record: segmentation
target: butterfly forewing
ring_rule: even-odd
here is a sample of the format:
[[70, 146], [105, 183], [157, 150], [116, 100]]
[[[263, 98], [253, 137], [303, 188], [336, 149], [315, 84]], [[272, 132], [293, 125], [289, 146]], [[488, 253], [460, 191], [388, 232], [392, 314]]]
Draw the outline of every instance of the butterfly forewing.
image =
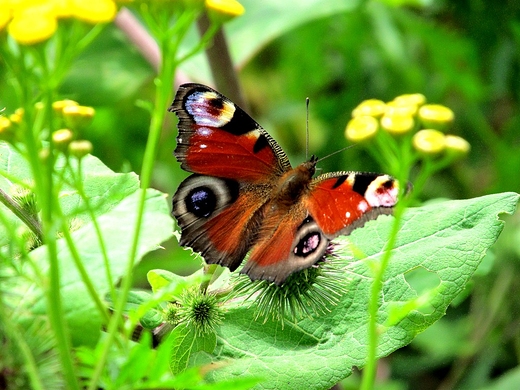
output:
[[245, 112], [221, 94], [208, 87], [197, 84], [185, 84], [180, 87], [173, 103], [169, 110], [176, 113], [179, 118], [177, 144], [175, 154], [183, 169], [192, 172], [206, 175], [252, 182], [266, 182], [273, 176], [279, 175], [291, 168], [289, 161], [286, 155], [273, 138]]

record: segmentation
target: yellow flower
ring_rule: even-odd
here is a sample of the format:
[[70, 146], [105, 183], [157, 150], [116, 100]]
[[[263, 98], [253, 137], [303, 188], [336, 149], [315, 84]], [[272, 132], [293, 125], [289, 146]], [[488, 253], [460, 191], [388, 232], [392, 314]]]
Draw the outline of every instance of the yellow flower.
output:
[[445, 135], [446, 150], [449, 152], [458, 155], [465, 155], [469, 152], [471, 147], [469, 143], [463, 138], [458, 136], [452, 135]]
[[73, 16], [73, 10], [71, 6], [72, 1], [70, 0], [48, 0], [49, 2], [53, 4], [55, 15], [59, 18], [65, 18]]
[[411, 115], [403, 114], [385, 114], [381, 119], [381, 127], [389, 133], [391, 134], [398, 135], [406, 133], [412, 130], [415, 125], [415, 121]]
[[11, 10], [9, 5], [9, 1], [5, 0], [0, 0], [0, 31], [3, 30], [11, 19], [12, 15]]
[[14, 16], [8, 26], [8, 33], [19, 43], [25, 45], [30, 45], [42, 42], [50, 38], [55, 32], [57, 28], [57, 20], [52, 7], [46, 3], [39, 6], [35, 6], [24, 8], [20, 8], [15, 11]]
[[453, 111], [449, 108], [445, 106], [437, 104], [430, 104], [420, 107], [418, 116], [425, 127], [437, 129], [442, 130], [452, 123], [454, 119], [454, 115]]
[[380, 117], [384, 114], [386, 109], [386, 105], [383, 101], [376, 99], [369, 99], [360, 103], [352, 112], [352, 117], [368, 115], [374, 117]]
[[66, 151], [70, 143], [72, 142], [73, 138], [73, 134], [71, 130], [67, 129], [61, 129], [54, 131], [52, 134], [52, 141], [56, 148], [64, 152]]
[[79, 140], [77, 141], [72, 141], [69, 145], [69, 153], [73, 156], [79, 159], [80, 159], [92, 152], [93, 147], [91, 142], [87, 140]]
[[117, 13], [117, 7], [113, 0], [71, 0], [72, 12], [71, 12], [73, 16], [79, 19], [92, 24], [109, 22], [113, 20]]
[[353, 142], [359, 142], [367, 140], [373, 137], [376, 133], [378, 129], [379, 125], [378, 120], [371, 116], [365, 115], [363, 116], [356, 116], [348, 122], [345, 131], [345, 135], [347, 139]]
[[94, 118], [95, 111], [93, 107], [84, 106], [76, 105], [70, 105], [63, 107], [62, 112], [63, 117], [68, 126], [74, 129], [82, 128], [86, 126], [91, 123], [93, 116]]
[[425, 104], [426, 102], [426, 98], [423, 94], [417, 93], [413, 94], [404, 94], [396, 97], [393, 101], [394, 102], [399, 105], [410, 105], [421, 106]]
[[17, 108], [14, 112], [14, 113], [9, 116], [10, 121], [13, 123], [19, 124], [22, 121], [24, 113], [24, 109], [22, 108]]
[[437, 130], [433, 129], [423, 129], [414, 134], [412, 142], [416, 150], [424, 154], [431, 155], [437, 154], [443, 151], [446, 147], [446, 139], [445, 135], [441, 132]]
[[78, 106], [79, 104], [75, 101], [68, 99], [63, 99], [65, 100], [61, 100], [53, 102], [52, 105], [53, 110], [58, 114], [62, 114], [63, 113], [63, 109], [68, 106]]
[[398, 101], [394, 100], [394, 101], [387, 103], [385, 115], [401, 115], [414, 116], [418, 111], [417, 105], [404, 102], [405, 101]]
[[205, 0], [205, 5], [208, 12], [208, 16], [215, 22], [219, 23], [223, 23], [237, 16], [242, 15], [245, 11], [244, 7], [236, 0]]
[[5, 140], [10, 140], [12, 137], [12, 131], [11, 122], [9, 119], [2, 115], [0, 115], [0, 139]]

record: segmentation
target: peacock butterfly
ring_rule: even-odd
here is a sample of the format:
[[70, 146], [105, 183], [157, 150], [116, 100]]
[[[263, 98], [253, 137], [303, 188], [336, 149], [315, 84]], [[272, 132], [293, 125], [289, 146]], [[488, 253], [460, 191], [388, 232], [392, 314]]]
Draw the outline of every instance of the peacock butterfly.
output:
[[381, 214], [390, 214], [397, 200], [398, 184], [392, 177], [382, 174], [343, 171], [323, 174], [313, 178], [318, 160], [315, 156], [293, 169], [281, 147], [257, 122], [231, 101], [216, 91], [204, 85], [190, 83], [181, 85], [169, 110], [179, 117], [177, 144], [174, 154], [184, 170], [194, 173], [181, 183], [173, 198], [173, 213], [181, 229], [180, 245], [187, 246], [200, 253], [208, 264], [219, 264], [235, 270], [249, 252], [248, 260], [241, 271], [254, 280], [262, 279], [281, 285], [291, 273], [313, 266], [322, 259], [332, 239], [340, 235], [346, 235]]

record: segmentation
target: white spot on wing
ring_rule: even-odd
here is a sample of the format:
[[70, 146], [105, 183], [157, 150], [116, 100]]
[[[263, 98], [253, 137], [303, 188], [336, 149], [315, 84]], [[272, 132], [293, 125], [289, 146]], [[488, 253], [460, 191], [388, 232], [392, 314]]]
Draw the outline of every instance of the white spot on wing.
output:
[[373, 207], [390, 207], [394, 206], [397, 202], [398, 188], [397, 183], [394, 181], [392, 186], [388, 188], [383, 187], [383, 184], [387, 182], [392, 179], [387, 175], [381, 175], [372, 181], [368, 187], [365, 193], [365, 197], [369, 205]]
[[233, 116], [236, 109], [234, 104], [227, 101], [223, 101], [223, 106], [217, 114], [215, 108], [211, 106], [211, 101], [220, 98], [215, 92], [195, 92], [186, 98], [185, 107], [187, 111], [194, 119], [197, 124], [202, 126], [221, 127], [229, 123]]

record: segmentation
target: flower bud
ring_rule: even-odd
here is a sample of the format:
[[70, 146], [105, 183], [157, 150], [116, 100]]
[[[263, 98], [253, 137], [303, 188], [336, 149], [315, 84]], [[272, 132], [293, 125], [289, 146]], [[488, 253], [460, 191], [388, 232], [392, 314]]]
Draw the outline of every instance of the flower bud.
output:
[[376, 99], [369, 99], [360, 103], [352, 112], [352, 117], [363, 116], [370, 116], [378, 118], [382, 116], [386, 110], [386, 105], [383, 101]]
[[10, 142], [14, 139], [14, 131], [11, 120], [6, 117], [2, 115], [0, 115], [0, 139], [5, 141]]
[[439, 153], [443, 151], [446, 147], [446, 139], [445, 135], [441, 132], [437, 130], [433, 129], [423, 129], [414, 134], [412, 141], [414, 148], [421, 153], [427, 155], [434, 155]]
[[395, 104], [400, 105], [410, 105], [421, 106], [425, 104], [426, 103], [426, 99], [424, 95], [419, 93], [414, 93], [416, 94], [404, 94], [396, 97], [393, 101]]
[[422, 106], [419, 110], [419, 117], [422, 123], [425, 128], [430, 128], [440, 130], [444, 130], [453, 122], [454, 118], [454, 114], [452, 110], [445, 106], [436, 104], [430, 104]]
[[73, 129], [80, 129], [85, 127], [90, 124], [94, 116], [95, 112], [94, 108], [85, 106], [75, 105], [69, 105], [64, 107], [63, 108], [62, 113], [66, 124]]
[[391, 134], [395, 135], [399, 135], [404, 134], [409, 132], [413, 129], [415, 125], [415, 121], [411, 115], [395, 114], [385, 114], [381, 119], [381, 127], [386, 131]]
[[242, 15], [245, 11], [244, 7], [236, 0], [206, 0], [205, 4], [207, 11], [208, 16], [213, 22], [218, 23], [224, 23], [233, 18]]
[[93, 147], [91, 142], [87, 140], [78, 140], [76, 141], [72, 141], [69, 145], [69, 151], [70, 155], [75, 157], [79, 159], [81, 159], [87, 155], [92, 152]]
[[63, 109], [68, 106], [78, 106], [79, 104], [75, 101], [69, 99], [66, 99], [62, 100], [56, 101], [52, 103], [52, 107], [55, 113], [62, 115], [63, 113]]
[[40, 5], [35, 5], [21, 9], [20, 11], [15, 13], [13, 18], [8, 26], [8, 31], [12, 38], [20, 44], [25, 45], [33, 45], [44, 41], [50, 38], [56, 32], [58, 24], [57, 19], [50, 4], [44, 4]]
[[368, 116], [356, 116], [349, 121], [346, 127], [345, 131], [345, 135], [348, 140], [358, 143], [372, 138], [376, 133], [379, 127], [378, 120], [372, 116]]
[[468, 154], [471, 148], [471, 147], [468, 141], [461, 137], [453, 135], [446, 135], [445, 137], [446, 151], [457, 156], [463, 156]]
[[92, 24], [101, 23], [106, 23], [114, 20], [117, 13], [117, 7], [113, 0], [90, 0], [88, 1], [72, 1], [73, 7], [72, 13], [76, 18]]
[[409, 116], [415, 116], [418, 110], [417, 106], [413, 104], [406, 104], [403, 102], [399, 103], [394, 100], [394, 101], [387, 103], [385, 115], [389, 115], [394, 116], [392, 115]]
[[13, 123], [17, 124], [21, 123], [24, 113], [25, 112], [23, 108], [17, 108], [14, 112], [14, 113], [9, 116], [10, 121]]
[[52, 135], [52, 140], [55, 147], [59, 150], [63, 152], [67, 151], [69, 145], [73, 139], [73, 134], [71, 130], [67, 129], [59, 129], [61, 130], [56, 130]]

